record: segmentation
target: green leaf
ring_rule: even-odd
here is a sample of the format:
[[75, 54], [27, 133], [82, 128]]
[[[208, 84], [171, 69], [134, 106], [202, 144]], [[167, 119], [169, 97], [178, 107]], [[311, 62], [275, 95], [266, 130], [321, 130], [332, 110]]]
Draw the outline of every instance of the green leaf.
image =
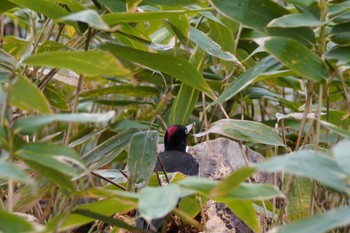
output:
[[186, 177], [186, 178], [179, 181], [180, 186], [182, 186], [189, 189], [194, 190], [204, 195], [208, 196], [211, 191], [212, 190], [217, 186], [218, 182], [216, 181], [210, 180], [206, 178], [201, 177], [189, 176], [191, 177]]
[[273, 36], [280, 36], [293, 38], [297, 40], [306, 45], [311, 46], [313, 42], [314, 38], [314, 34], [311, 28], [301, 27], [303, 28], [267, 28], [267, 25], [273, 20], [284, 15], [290, 14], [289, 11], [278, 4], [272, 1], [268, 0], [247, 0], [243, 1], [239, 0], [213, 0], [212, 2], [214, 6], [218, 11], [224, 15], [233, 19], [245, 25], [258, 31], [259, 32]]
[[92, 216], [85, 214], [87, 210], [88, 211], [101, 215], [108, 216], [121, 212], [130, 211], [136, 207], [137, 207], [137, 201], [133, 202], [129, 200], [113, 199], [105, 199], [105, 200], [79, 205], [76, 210], [66, 216], [66, 214], [60, 215], [50, 220], [47, 225], [49, 230], [53, 231], [55, 227], [59, 221], [63, 221], [59, 226], [57, 230], [62, 231], [66, 231], [74, 227], [77, 227], [90, 222], [94, 221], [96, 216]]
[[172, 184], [167, 185], [159, 187], [147, 187], [143, 189], [140, 193], [139, 206], [139, 210], [141, 215], [145, 220], [149, 220], [163, 217], [167, 215], [171, 210], [175, 208], [178, 202], [180, 193], [180, 189], [178, 185]]
[[227, 51], [222, 50], [221, 46], [219, 45], [201, 31], [191, 26], [190, 31], [190, 35], [189, 39], [192, 41], [199, 47], [211, 55], [227, 61], [239, 62], [237, 58], [231, 53]]
[[326, 57], [329, 60], [333, 60], [333, 59], [342, 61], [346, 63], [348, 63], [350, 59], [350, 46], [336, 46], [331, 49], [331, 50], [327, 52]]
[[11, 72], [15, 69], [16, 65], [16, 60], [13, 56], [2, 49], [0, 49], [0, 71], [6, 71], [10, 73]]
[[268, 126], [264, 124], [258, 122], [243, 120], [227, 119], [223, 119], [213, 123], [211, 127], [206, 131], [194, 135], [197, 137], [201, 137], [209, 133], [216, 133], [233, 139], [250, 142], [260, 143], [270, 145], [280, 146], [284, 146], [283, 142], [281, 138], [275, 130], [275, 129]]
[[16, 153], [18, 157], [30, 165], [36, 164], [35, 168], [36, 167], [38, 166], [42, 166], [46, 167], [51, 170], [55, 170], [60, 173], [70, 176], [76, 176], [79, 174], [78, 170], [71, 165], [72, 164], [67, 164], [60, 161], [59, 160], [58, 156], [57, 156], [50, 154], [37, 153], [34, 151], [21, 150]]
[[114, 12], [123, 12], [127, 11], [125, 2], [112, 0], [99, 0], [99, 3], [103, 4], [109, 11]]
[[142, 132], [134, 134], [130, 141], [128, 158], [127, 163], [129, 174], [129, 182], [131, 182], [133, 187], [141, 188], [147, 185], [150, 176], [153, 171], [157, 156], [158, 132], [154, 130], [150, 131]]
[[256, 183], [241, 183], [237, 188], [233, 189], [227, 193], [227, 196], [222, 196], [215, 198], [218, 200], [232, 199], [243, 200], [268, 200], [275, 197], [281, 197], [284, 195], [276, 187], [270, 184]]
[[350, 133], [349, 131], [339, 127], [333, 124], [326, 121], [321, 120], [320, 122], [322, 126], [323, 126], [333, 132], [345, 138], [350, 139]]
[[[185, 125], [187, 122], [197, 102], [199, 95], [199, 91], [194, 88], [190, 87], [185, 84], [182, 84], [178, 93], [173, 103], [170, 114], [169, 119], [169, 123], [170, 125], [177, 124]], [[181, 112], [181, 114], [178, 113]]]
[[2, 0], [0, 7], [0, 14], [1, 14], [15, 7], [16, 7], [16, 5], [12, 3], [7, 0]]
[[291, 14], [282, 16], [271, 21], [268, 25], [268, 27], [280, 27], [285, 28], [304, 27], [316, 27], [324, 25], [326, 23], [320, 21], [311, 14], [307, 13], [299, 13], [297, 14]]
[[[151, 102], [149, 102], [134, 100], [115, 100], [97, 99], [84, 99], [79, 102], [91, 102], [102, 105], [111, 106], [120, 106], [135, 105], [148, 104], [153, 106], [155, 105]], [[148, 129], [148, 126], [147, 127]]]
[[255, 172], [255, 168], [249, 167], [243, 167], [233, 173], [218, 184], [210, 193], [210, 197], [215, 198], [215, 197], [226, 196], [233, 190], [234, 190], [243, 182], [248, 178]]
[[201, 2], [201, 0], [144, 0], [145, 3], [159, 5], [179, 6], [195, 4], [197, 4]]
[[194, 66], [190, 64], [185, 60], [177, 57], [166, 55], [151, 53], [122, 46], [117, 45], [113, 44], [106, 44], [102, 46], [102, 49], [108, 50], [116, 55], [131, 61], [142, 65], [150, 68], [151, 69], [160, 71], [172, 76], [178, 79], [189, 86], [190, 86], [206, 93], [208, 96], [213, 97], [213, 94], [209, 86], [201, 75]]
[[96, 50], [92, 51], [64, 51], [48, 52], [39, 54], [35, 54], [28, 57], [23, 61], [25, 64], [37, 66], [50, 66], [58, 68], [64, 68], [69, 69], [75, 72], [80, 74], [84, 74], [88, 76], [107, 75], [117, 75], [124, 76], [129, 74], [129, 71], [125, 68], [123, 66], [115, 56], [105, 51]]
[[0, 161], [0, 177], [3, 178], [7, 179], [11, 179], [15, 181], [19, 181], [31, 184], [33, 181], [28, 175], [19, 168], [16, 166], [8, 162], [1, 160]]
[[261, 232], [259, 221], [255, 210], [251, 201], [246, 201], [238, 200], [240, 201], [234, 200], [228, 200], [224, 202], [236, 216], [242, 220], [255, 232]]
[[137, 85], [119, 85], [117, 86], [111, 86], [104, 88], [99, 88], [97, 89], [84, 92], [79, 96], [87, 98], [92, 98], [105, 95], [114, 94], [119, 94], [128, 96], [141, 97], [153, 97], [161, 95], [159, 89], [155, 88], [156, 87]]
[[82, 163], [82, 160], [79, 154], [73, 149], [69, 147], [61, 145], [56, 144], [44, 143], [28, 143], [30, 144], [25, 144], [19, 149], [25, 151], [29, 151], [33, 153], [50, 154], [56, 156], [64, 156], [70, 158], [79, 162]]
[[343, 193], [350, 193], [350, 191], [345, 181], [346, 176], [335, 160], [331, 157], [315, 152], [311, 150], [304, 150], [285, 155], [274, 157], [273, 158], [258, 164], [254, 164], [254, 167], [260, 170], [263, 170], [271, 172], [283, 171], [289, 173], [297, 175], [311, 178], [319, 182], [324, 185]]
[[294, 232], [303, 233], [308, 233], [312, 232], [323, 233], [329, 232], [333, 229], [339, 227], [348, 226], [350, 223], [350, 209], [347, 205], [347, 207], [341, 207], [330, 210], [325, 213], [314, 216], [301, 220], [294, 222], [285, 226], [277, 227], [272, 229], [267, 233], [296, 233]]
[[325, 63], [321, 60], [322, 59], [306, 47], [298, 42], [294, 40], [288, 38], [278, 37], [266, 37], [268, 38], [257, 39], [256, 41], [260, 46], [264, 47], [266, 51], [275, 57], [281, 62], [292, 70], [296, 73], [311, 80], [319, 82], [324, 80], [328, 75], [328, 69]]
[[75, 150], [71, 149], [71, 148], [60, 145], [39, 143], [32, 143], [30, 144], [25, 144], [16, 152], [16, 156], [28, 163], [32, 165], [35, 164], [35, 167], [42, 166], [46, 167], [49, 169], [54, 170], [65, 175], [72, 176], [77, 176], [79, 173], [78, 167], [73, 165], [77, 165], [81, 168], [83, 167], [82, 160]]
[[46, 97], [51, 105], [54, 107], [58, 108], [65, 111], [69, 110], [69, 107], [66, 101], [66, 97], [61, 91], [61, 90], [51, 85], [47, 84], [43, 92]]
[[123, 221], [118, 219], [117, 217], [113, 217], [107, 216], [104, 214], [99, 214], [94, 212], [96, 211], [82, 210], [79, 209], [75, 211], [75, 213], [95, 219], [99, 220], [111, 226], [116, 226], [134, 232], [138, 230], [139, 229]]
[[73, 13], [55, 20], [58, 22], [71, 21], [75, 21], [84, 22], [88, 24], [91, 27], [101, 30], [107, 31], [110, 29], [108, 25], [107, 25], [99, 14], [94, 10], [90, 9], [86, 9], [78, 12]]
[[25, 40], [18, 37], [12, 36], [5, 36], [3, 43], [3, 49], [12, 55], [17, 59], [15, 60], [19, 60], [21, 57], [29, 47], [31, 45], [30, 41]]
[[52, 52], [62, 50], [68, 50], [69, 48], [69, 47], [64, 45], [64, 44], [54, 41], [45, 40], [42, 44], [41, 43], [37, 50], [37, 53]]
[[348, 177], [350, 177], [350, 173], [349, 169], [350, 165], [350, 160], [349, 153], [348, 153], [350, 150], [350, 141], [348, 140], [343, 140], [335, 145], [332, 149], [333, 154], [340, 167], [342, 168], [343, 172], [347, 174]]
[[334, 25], [332, 28], [331, 33], [330, 31], [331, 39], [332, 41], [338, 44], [345, 45], [349, 45], [350, 43], [350, 32], [349, 34], [350, 28], [350, 23], [348, 22], [344, 23], [342, 23]]
[[86, 165], [91, 169], [96, 169], [108, 163], [117, 157], [126, 147], [134, 134], [140, 132], [140, 130], [134, 128], [130, 128], [116, 135], [111, 137], [90, 151], [83, 155], [83, 159]]
[[247, 26], [257, 30], [261, 32], [265, 32], [265, 28], [268, 23], [272, 20], [276, 18], [289, 13], [287, 10], [276, 3], [268, 0], [247, 0], [243, 1], [237, 0], [228, 0], [224, 1], [220, 0], [212, 0], [213, 5], [219, 12], [240, 22]]
[[62, 17], [68, 14], [68, 12], [62, 7], [61, 7], [53, 1], [41, 0], [7, 0], [15, 4], [24, 8], [28, 8], [34, 11], [35, 12], [42, 14], [50, 18], [55, 19]]
[[244, 88], [257, 81], [258, 78], [265, 73], [268, 72], [276, 70], [282, 67], [282, 65], [272, 57], [268, 56], [269, 57], [264, 58], [254, 66], [242, 74], [229, 85], [217, 99], [210, 104], [210, 106], [218, 104], [228, 100], [244, 89]]
[[16, 120], [14, 124], [14, 127], [17, 132], [24, 133], [29, 133], [27, 134], [33, 133], [42, 127], [54, 121], [68, 122], [87, 123], [105, 123], [112, 119], [115, 115], [114, 111], [103, 113], [82, 113], [66, 114], [44, 115], [39, 115], [31, 116], [24, 118]]
[[19, 108], [30, 112], [35, 110], [41, 113], [50, 113], [52, 112], [48, 101], [45, 97], [43, 93], [39, 89], [39, 88], [28, 79], [19, 75], [13, 82], [9, 90], [9, 100], [10, 104]]
[[33, 232], [34, 228], [32, 224], [25, 220], [25, 218], [19, 216], [12, 213], [10, 213], [4, 210], [0, 210], [0, 231], [6, 233], [10, 233], [29, 232]]
[[147, 21], [162, 20], [166, 18], [169, 18], [179, 16], [183, 14], [194, 12], [198, 11], [196, 10], [174, 10], [170, 11], [166, 11], [146, 12], [131, 13], [125, 12], [111, 13], [103, 15], [102, 17], [105, 22], [110, 26], [113, 26], [120, 23], [144, 22]]
[[50, 180], [56, 185], [61, 188], [64, 193], [68, 195], [69, 194], [75, 191], [76, 191], [76, 186], [71, 180], [68, 176], [50, 167], [37, 162], [36, 159], [23, 159], [27, 165], [34, 169], [35, 171], [39, 172], [42, 177], [46, 179]]

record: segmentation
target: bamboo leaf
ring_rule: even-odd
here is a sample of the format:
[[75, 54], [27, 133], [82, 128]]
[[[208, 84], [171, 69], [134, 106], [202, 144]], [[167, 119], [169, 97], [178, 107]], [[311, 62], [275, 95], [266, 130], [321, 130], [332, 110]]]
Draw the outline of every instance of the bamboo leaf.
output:
[[346, 226], [350, 224], [350, 207], [339, 207], [326, 212], [327, 213], [317, 215], [304, 219], [294, 222], [285, 226], [280, 226], [272, 229], [267, 233], [296, 233], [294, 232], [303, 233], [308, 233], [313, 232], [324, 233], [329, 232], [333, 229], [340, 227]]
[[90, 27], [94, 27], [94, 28], [102, 30], [107, 31], [110, 29], [108, 25], [107, 25], [99, 14], [94, 10], [90, 9], [86, 9], [78, 12], [73, 13], [55, 20], [58, 22], [71, 21], [76, 21], [83, 22], [87, 23]]
[[26, 64], [36, 66], [50, 66], [58, 68], [64, 68], [69, 69], [75, 72], [80, 74], [84, 74], [88, 76], [107, 75], [117, 75], [124, 76], [129, 74], [129, 71], [120, 63], [118, 59], [111, 54], [105, 51], [96, 50], [92, 51], [64, 51], [48, 52], [39, 54], [35, 54], [25, 58], [23, 62]]
[[312, 15], [308, 13], [299, 13], [297, 14], [291, 14], [280, 17], [273, 20], [268, 24], [268, 27], [280, 27], [285, 28], [304, 27], [316, 27], [324, 25], [326, 23], [320, 21]]
[[218, 104], [228, 100], [244, 89], [246, 87], [255, 82], [259, 79], [259, 77], [265, 73], [272, 71], [274, 71], [282, 67], [282, 66], [277, 60], [270, 56], [269, 56], [265, 58], [264, 58], [254, 66], [242, 74], [229, 85], [220, 95], [217, 99], [210, 104], [210, 106]]
[[17, 132], [24, 133], [33, 133], [42, 127], [54, 121], [70, 122], [85, 123], [105, 123], [112, 119], [115, 115], [114, 111], [103, 113], [82, 113], [66, 114], [44, 115], [35, 115], [20, 119], [16, 120], [14, 124], [14, 127]]
[[196, 68], [187, 62], [187, 61], [177, 57], [166, 55], [151, 53], [122, 46], [117, 45], [113, 44], [106, 44], [102, 46], [102, 49], [108, 50], [116, 55], [131, 61], [145, 66], [151, 69], [160, 71], [172, 76], [178, 79], [189, 86], [190, 86], [206, 93], [208, 96], [213, 97], [212, 91], [207, 83], [202, 76], [196, 69]]
[[211, 127], [206, 131], [196, 134], [193, 136], [200, 137], [210, 133], [216, 133], [234, 139], [243, 141], [259, 143], [278, 146], [284, 146], [281, 137], [276, 133], [275, 129], [263, 124], [258, 122], [242, 120], [227, 119], [223, 119], [213, 123]]
[[350, 193], [349, 187], [345, 182], [346, 175], [342, 171], [342, 170], [337, 163], [332, 157], [325, 155], [319, 153], [311, 150], [305, 150], [296, 152], [286, 155], [281, 155], [268, 160], [258, 164], [255, 164], [254, 167], [258, 169], [267, 171], [272, 172], [282, 171], [297, 175], [311, 178], [327, 186], [340, 192], [346, 193]]
[[39, 89], [39, 88], [28, 79], [19, 75], [13, 82], [9, 90], [9, 103], [23, 110], [30, 111], [36, 110], [41, 113], [50, 113], [52, 112], [48, 101], [45, 97], [43, 93]]
[[129, 177], [132, 187], [140, 188], [146, 186], [150, 176], [153, 171], [157, 156], [157, 149], [156, 149], [158, 141], [158, 131], [145, 131], [147, 132], [142, 132], [134, 134], [130, 142], [129, 149], [129, 153], [127, 163], [129, 173]]
[[301, 76], [309, 79], [315, 81], [319, 82], [324, 81], [328, 74], [328, 69], [325, 63], [321, 59], [321, 58], [314, 53], [309, 49], [303, 45], [296, 41], [288, 38], [278, 37], [268, 37], [266, 38], [259, 39], [255, 41], [261, 46], [264, 47], [266, 51], [275, 57], [281, 62], [295, 72]]

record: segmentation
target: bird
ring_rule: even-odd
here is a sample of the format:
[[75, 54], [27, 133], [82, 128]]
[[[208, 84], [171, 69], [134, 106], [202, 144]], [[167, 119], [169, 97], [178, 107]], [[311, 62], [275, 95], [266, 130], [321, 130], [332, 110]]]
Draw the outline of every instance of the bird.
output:
[[[176, 172], [180, 172], [188, 176], [197, 176], [199, 173], [199, 166], [195, 158], [190, 154], [186, 152], [187, 142], [187, 137], [192, 128], [193, 128], [194, 124], [191, 124], [186, 126], [180, 125], [173, 125], [167, 128], [164, 138], [164, 152], [159, 153], [158, 158], [155, 165], [155, 171]], [[136, 219], [136, 227], [146, 230], [149, 232], [155, 233], [162, 232], [161, 229], [165, 222], [165, 218], [161, 218], [152, 220], [150, 224], [140, 217]]]
[[156, 171], [163, 171], [163, 165], [166, 172], [180, 172], [186, 175], [191, 176], [195, 176], [199, 174], [199, 167], [197, 162], [195, 158], [190, 154], [186, 152], [187, 142], [187, 137], [192, 128], [194, 124], [191, 124], [187, 126], [179, 125], [173, 125], [169, 127], [166, 131], [164, 138], [164, 152], [159, 153], [158, 158], [159, 158], [156, 163], [155, 168]]

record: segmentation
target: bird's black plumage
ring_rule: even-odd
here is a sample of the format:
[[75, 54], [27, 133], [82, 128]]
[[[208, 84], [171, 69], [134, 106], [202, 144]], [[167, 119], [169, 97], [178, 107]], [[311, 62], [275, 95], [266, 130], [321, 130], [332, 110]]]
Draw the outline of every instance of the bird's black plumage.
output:
[[[173, 125], [168, 128], [165, 134], [164, 139], [164, 146], [165, 150], [159, 154], [155, 167], [155, 171], [163, 171], [162, 164], [166, 172], [180, 172], [186, 175], [199, 175], [199, 167], [197, 161], [192, 156], [192, 155], [186, 152], [187, 142], [187, 137], [193, 125], [186, 126], [178, 125]], [[135, 225], [139, 228], [147, 230], [153, 233], [161, 232], [161, 227], [163, 226], [164, 220], [163, 218], [151, 220], [151, 225], [147, 223], [144, 219], [138, 218]]]
[[186, 152], [187, 142], [187, 136], [190, 130], [189, 126], [175, 125], [168, 128], [165, 135], [164, 139], [164, 143], [165, 151], [159, 154], [159, 160], [157, 160], [155, 168], [156, 171], [163, 171], [161, 164], [164, 166], [166, 172], [180, 172], [186, 175], [198, 175], [199, 172], [198, 163], [192, 155]]

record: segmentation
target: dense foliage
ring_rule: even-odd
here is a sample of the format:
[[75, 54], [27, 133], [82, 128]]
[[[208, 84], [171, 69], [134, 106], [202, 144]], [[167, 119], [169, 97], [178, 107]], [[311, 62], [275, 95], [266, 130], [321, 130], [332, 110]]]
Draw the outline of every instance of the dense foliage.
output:
[[[224, 203], [255, 232], [262, 232], [256, 212], [270, 217], [269, 230], [273, 232], [348, 232], [350, 210], [348, 206], [350, 167], [349, 115], [350, 101], [349, 83], [350, 37], [350, 1], [302, 0], [129, 0], [0, 0], [0, 83], [1, 120], [0, 135], [1, 149], [0, 172], [0, 232], [65, 231], [95, 220], [106, 222], [116, 231], [121, 228], [135, 230], [131, 219], [112, 218], [112, 214], [125, 213], [139, 207], [140, 214], [147, 219], [158, 218], [172, 212], [199, 230], [205, 225], [192, 218], [201, 212], [205, 200], [210, 199]], [[191, 138], [191, 144], [219, 136], [232, 138], [261, 153], [267, 158], [266, 162], [241, 169], [222, 181], [218, 182], [198, 177], [185, 177], [180, 174], [168, 174], [171, 184], [159, 187], [156, 174], [152, 173], [158, 141], [161, 142], [165, 128], [172, 124], [186, 124], [196, 121], [196, 137]], [[248, 184], [243, 181], [259, 170], [285, 173], [281, 191], [273, 184]], [[285, 198], [278, 209], [274, 206], [276, 197]], [[186, 203], [185, 207], [176, 204], [180, 196]], [[83, 199], [91, 203], [82, 204]]]

